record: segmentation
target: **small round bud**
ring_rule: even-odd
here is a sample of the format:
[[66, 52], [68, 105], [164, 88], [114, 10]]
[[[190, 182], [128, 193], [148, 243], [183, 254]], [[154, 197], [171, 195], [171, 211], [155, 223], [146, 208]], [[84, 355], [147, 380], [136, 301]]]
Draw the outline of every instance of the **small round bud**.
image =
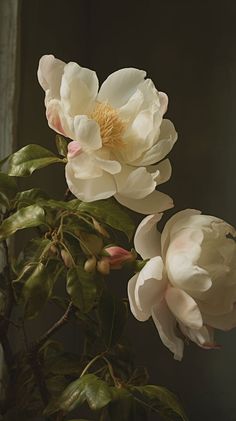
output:
[[96, 267], [97, 261], [95, 257], [95, 256], [90, 257], [92, 258], [87, 259], [87, 260], [84, 265], [84, 269], [86, 273], [87, 272], [90, 273], [94, 271]]
[[96, 230], [98, 232], [105, 237], [108, 238], [110, 237], [108, 232], [106, 230], [96, 219], [92, 218], [93, 223], [94, 227]]
[[99, 261], [97, 263], [97, 268], [98, 272], [99, 272], [104, 275], [108, 275], [110, 272], [110, 268], [109, 259], [105, 257], [104, 257]]
[[64, 263], [67, 268], [69, 268], [73, 267], [73, 260], [71, 256], [66, 250], [62, 249], [61, 252], [61, 256]]

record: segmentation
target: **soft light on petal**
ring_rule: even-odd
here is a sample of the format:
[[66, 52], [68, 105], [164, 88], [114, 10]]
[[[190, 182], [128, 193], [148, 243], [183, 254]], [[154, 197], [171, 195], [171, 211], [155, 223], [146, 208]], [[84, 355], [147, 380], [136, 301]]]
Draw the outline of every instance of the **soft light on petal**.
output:
[[140, 273], [136, 274], [129, 280], [128, 285], [128, 295], [130, 307], [132, 313], [136, 319], [140, 321], [144, 321], [148, 320], [150, 316], [150, 312], [148, 310], [148, 313], [144, 313], [143, 311], [138, 308], [135, 297], [135, 292], [136, 284], [139, 274]]
[[88, 118], [88, 117], [84, 115], [79, 115], [81, 116], [76, 116], [74, 119], [74, 126], [75, 140], [79, 141], [84, 149], [87, 150], [95, 150], [99, 149], [102, 145], [102, 141], [100, 135], [100, 130], [99, 126], [97, 122]]
[[156, 256], [161, 255], [161, 235], [158, 231], [156, 226], [157, 222], [159, 222], [162, 217], [162, 213], [159, 214], [149, 215], [142, 220], [137, 229], [134, 238], [134, 244], [136, 251], [140, 254], [143, 259], [147, 259]]
[[150, 214], [159, 213], [164, 211], [173, 207], [173, 200], [167, 195], [161, 192], [154, 190], [153, 192], [144, 198], [139, 200], [137, 199], [131, 199], [120, 194], [115, 195], [116, 200], [123, 205], [139, 213], [144, 214]]
[[167, 304], [170, 310], [176, 318], [180, 321], [186, 326], [190, 328], [197, 329], [201, 328], [203, 324], [202, 317], [201, 313], [196, 302], [186, 292], [182, 290], [177, 288], [169, 287], [166, 292], [165, 296]]

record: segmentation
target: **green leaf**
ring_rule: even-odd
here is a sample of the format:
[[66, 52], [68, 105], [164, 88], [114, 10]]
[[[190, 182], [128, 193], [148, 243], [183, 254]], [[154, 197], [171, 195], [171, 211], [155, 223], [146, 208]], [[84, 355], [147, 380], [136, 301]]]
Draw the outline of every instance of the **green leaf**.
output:
[[60, 135], [56, 135], [56, 140], [55, 138], [56, 144], [56, 145], [58, 152], [60, 155], [65, 157], [67, 156], [68, 148], [68, 142], [64, 137]]
[[49, 298], [51, 294], [53, 286], [55, 282], [55, 273], [43, 264], [39, 263], [33, 272], [27, 280], [24, 285], [22, 292], [22, 296], [24, 304], [25, 316], [28, 320], [29, 319], [36, 317], [39, 313]]
[[105, 344], [108, 348], [112, 347], [120, 338], [122, 334], [125, 323], [126, 323], [128, 314], [126, 305], [120, 300], [116, 296], [109, 292], [104, 290], [100, 300], [98, 310], [101, 323], [101, 328], [102, 338]]
[[44, 210], [40, 206], [36, 205], [32, 205], [26, 207], [19, 210], [3, 221], [0, 227], [0, 241], [10, 236], [19, 230], [27, 228], [35, 227], [45, 223], [45, 217]]
[[67, 412], [69, 412], [73, 410], [77, 407], [81, 405], [86, 401], [92, 410], [98, 410], [104, 407], [111, 401], [113, 396], [112, 391], [108, 384], [93, 374], [85, 374], [85, 375], [74, 381], [66, 388], [58, 400], [49, 404], [45, 411], [45, 414], [49, 415], [54, 413], [60, 410]]
[[35, 170], [42, 168], [54, 163], [60, 162], [64, 162], [64, 160], [55, 155], [50, 151], [41, 146], [35, 144], [31, 144], [24, 147], [10, 156], [9, 161], [8, 175], [13, 176], [23, 177], [31, 175]]
[[[183, 421], [187, 421], [187, 417], [184, 410], [176, 396], [166, 388], [161, 386], [151, 385], [147, 385], [143, 386], [129, 388], [135, 396], [137, 396], [136, 394], [138, 391], [138, 397], [135, 397], [141, 404], [143, 398], [145, 398], [143, 402], [145, 406], [147, 406], [152, 410], [161, 414], [166, 420], [171, 421], [175, 419], [179, 419]], [[173, 418], [175, 416], [178, 418]]]
[[96, 201], [87, 203], [86, 202], [82, 202], [79, 207], [80, 211], [88, 213], [100, 221], [107, 224], [111, 227], [121, 231], [126, 234], [129, 240], [132, 238], [135, 229], [135, 225], [133, 221], [125, 209], [120, 206], [113, 197], [108, 199]]
[[45, 364], [45, 369], [49, 372], [58, 375], [78, 375], [82, 372], [81, 360], [79, 356], [75, 354], [65, 352], [65, 353], [57, 355], [55, 359], [55, 355], [47, 361], [46, 359]]
[[45, 192], [38, 188], [34, 188], [29, 190], [19, 192], [16, 196], [15, 201], [15, 207], [16, 205], [19, 209], [20, 208], [31, 205], [32, 204], [38, 203], [41, 200], [47, 200], [48, 196]]
[[67, 277], [67, 291], [70, 296], [72, 301], [74, 305], [80, 309], [84, 313], [89, 312], [94, 305], [97, 297], [97, 284], [95, 279], [93, 275], [84, 271], [82, 265], [71, 268], [68, 272]]
[[41, 199], [39, 203], [43, 207], [55, 209], [60, 209], [65, 210], [67, 209], [73, 211], [79, 210], [78, 209], [81, 202], [80, 200], [76, 199], [71, 200], [66, 202], [64, 201], [60, 201], [52, 199], [46, 200]]

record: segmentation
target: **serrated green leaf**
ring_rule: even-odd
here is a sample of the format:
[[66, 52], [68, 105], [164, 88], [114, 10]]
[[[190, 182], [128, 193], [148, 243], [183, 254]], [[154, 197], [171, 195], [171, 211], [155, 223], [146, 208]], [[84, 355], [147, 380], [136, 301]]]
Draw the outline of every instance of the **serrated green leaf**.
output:
[[[147, 385], [143, 386], [137, 386], [130, 388], [131, 392], [137, 397], [136, 393], [138, 393], [138, 401], [140, 401], [140, 396], [145, 398], [144, 404], [149, 406], [150, 409], [155, 411], [159, 413], [163, 416], [165, 420], [171, 421], [175, 419], [178, 419], [183, 421], [187, 421], [187, 417], [183, 408], [180, 403], [178, 399], [174, 394], [164, 387], [160, 386], [152, 385]], [[172, 418], [175, 416], [177, 418]]]
[[31, 144], [24, 147], [10, 156], [9, 161], [8, 174], [11, 176], [24, 177], [29, 176], [36, 170], [47, 166], [54, 163], [60, 162], [64, 162], [63, 160], [50, 151], [43, 147], [39, 145], [35, 144]]
[[98, 310], [101, 323], [101, 332], [102, 338], [106, 346], [109, 348], [116, 344], [122, 335], [124, 326], [127, 320], [127, 308], [125, 304], [114, 295], [108, 291], [104, 291], [100, 300]]
[[108, 198], [110, 199], [96, 201], [87, 203], [86, 202], [82, 202], [79, 207], [80, 210], [89, 214], [94, 217], [101, 222], [105, 223], [111, 227], [121, 231], [127, 236], [129, 240], [132, 238], [135, 229], [135, 225], [133, 221], [125, 209], [120, 206], [113, 198]]
[[97, 297], [97, 285], [93, 275], [84, 271], [82, 265], [71, 268], [67, 274], [67, 291], [74, 305], [78, 308], [85, 313], [89, 312], [94, 305]]
[[39, 263], [33, 272], [27, 280], [24, 285], [22, 291], [22, 298], [24, 303], [25, 317], [29, 319], [36, 317], [42, 309], [45, 304], [49, 298], [51, 294], [53, 286], [55, 282], [56, 275], [54, 271], [49, 268], [42, 263]]
[[16, 231], [41, 225], [45, 223], [45, 215], [44, 211], [40, 206], [36, 205], [32, 205], [26, 207], [19, 210], [3, 221], [0, 227], [0, 241], [10, 236], [16, 232]]
[[4, 173], [0, 173], [0, 204], [1, 204], [6, 207], [9, 207], [9, 201], [16, 195], [17, 191], [18, 191], [17, 186], [15, 179], [11, 177]]
[[112, 399], [113, 395], [111, 389], [108, 384], [93, 374], [85, 374], [85, 375], [74, 381], [66, 388], [58, 400], [49, 404], [45, 411], [45, 414], [48, 415], [52, 414], [60, 410], [67, 412], [69, 412], [73, 410], [77, 407], [81, 405], [86, 401], [92, 410], [97, 410], [102, 408], [108, 404]]
[[55, 138], [56, 145], [58, 152], [60, 155], [65, 157], [67, 156], [68, 148], [68, 141], [62, 136], [58, 134], [57, 136], [56, 134], [56, 140]]

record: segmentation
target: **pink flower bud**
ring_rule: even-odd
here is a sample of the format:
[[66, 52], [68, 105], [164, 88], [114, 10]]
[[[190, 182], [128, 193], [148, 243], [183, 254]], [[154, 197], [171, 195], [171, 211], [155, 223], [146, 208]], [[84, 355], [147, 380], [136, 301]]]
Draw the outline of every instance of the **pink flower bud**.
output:
[[113, 269], [120, 269], [124, 263], [125, 263], [129, 261], [133, 261], [135, 258], [133, 253], [121, 247], [117, 246], [112, 246], [105, 248], [106, 253], [108, 253], [108, 258], [110, 266]]

